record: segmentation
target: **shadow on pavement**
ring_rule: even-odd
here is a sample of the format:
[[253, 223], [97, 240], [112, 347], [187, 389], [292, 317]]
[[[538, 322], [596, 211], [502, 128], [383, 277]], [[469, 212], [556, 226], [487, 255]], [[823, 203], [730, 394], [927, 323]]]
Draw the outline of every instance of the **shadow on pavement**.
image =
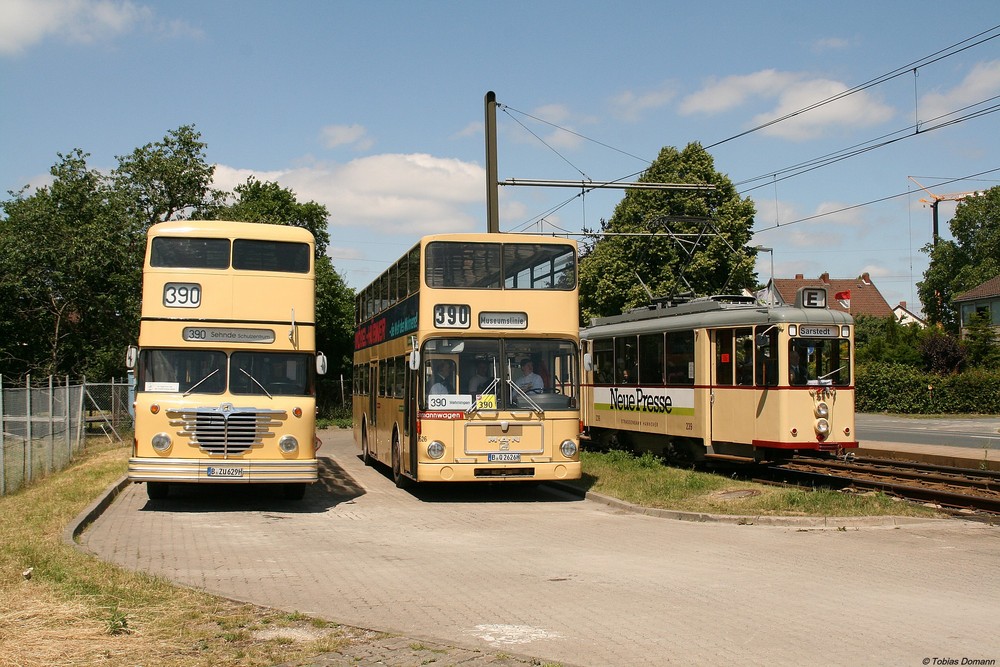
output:
[[205, 512], [279, 511], [292, 514], [319, 513], [363, 495], [365, 491], [343, 468], [332, 459], [320, 457], [318, 461], [319, 471], [319, 480], [306, 488], [304, 497], [300, 500], [287, 500], [283, 494], [283, 484], [171, 484], [167, 499], [147, 500], [141, 511]]

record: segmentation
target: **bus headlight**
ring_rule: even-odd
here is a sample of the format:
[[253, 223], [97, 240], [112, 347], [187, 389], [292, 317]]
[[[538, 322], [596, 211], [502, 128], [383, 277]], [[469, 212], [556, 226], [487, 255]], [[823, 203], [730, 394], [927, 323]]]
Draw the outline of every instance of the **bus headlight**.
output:
[[830, 432], [830, 425], [827, 419], [821, 418], [816, 421], [815, 429], [818, 435], [822, 437], [826, 437]]
[[819, 402], [815, 407], [815, 413], [816, 417], [825, 419], [829, 417], [829, 408], [828, 404], [824, 402]]
[[577, 452], [577, 445], [574, 441], [567, 439], [562, 442], [560, 446], [560, 450], [562, 454], [565, 458], [571, 458], [575, 456]]
[[445, 445], [441, 442], [436, 440], [429, 443], [427, 447], [427, 455], [434, 460], [442, 458], [445, 452]]
[[298, 447], [297, 439], [291, 435], [283, 435], [279, 441], [279, 448], [282, 453], [289, 454], [296, 451]]
[[167, 433], [161, 432], [153, 436], [151, 440], [151, 444], [154, 450], [160, 453], [166, 452], [172, 446], [172, 439]]

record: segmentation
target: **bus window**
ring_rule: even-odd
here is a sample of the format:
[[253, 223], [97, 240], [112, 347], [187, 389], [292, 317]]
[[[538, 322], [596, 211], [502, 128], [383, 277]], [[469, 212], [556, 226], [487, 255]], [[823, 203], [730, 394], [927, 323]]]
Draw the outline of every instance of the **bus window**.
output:
[[209, 238], [197, 238], [161, 236], [152, 238], [149, 265], [153, 267], [176, 268], [226, 269], [230, 266], [230, 243], [229, 239]]
[[500, 243], [473, 243], [436, 241], [426, 245], [426, 282], [430, 288], [468, 288], [495, 289], [500, 287]]
[[660, 333], [655, 334], [639, 335], [639, 374], [638, 383], [645, 385], [664, 385], [664, 336]]
[[267, 240], [237, 239], [233, 242], [233, 268], [243, 270], [302, 273], [310, 273], [310, 246], [305, 243], [288, 242]]
[[594, 381], [599, 384], [612, 384], [614, 380], [614, 353], [613, 338], [594, 340], [593, 348]]
[[223, 393], [226, 385], [226, 355], [221, 351], [199, 350], [148, 349], [143, 351], [137, 379], [137, 391], [152, 391], [186, 393]]
[[231, 355], [230, 364], [231, 369], [230, 390], [233, 394], [262, 395], [309, 395], [312, 389], [311, 370], [315, 366], [311, 363], [312, 355], [292, 353], [235, 352]]

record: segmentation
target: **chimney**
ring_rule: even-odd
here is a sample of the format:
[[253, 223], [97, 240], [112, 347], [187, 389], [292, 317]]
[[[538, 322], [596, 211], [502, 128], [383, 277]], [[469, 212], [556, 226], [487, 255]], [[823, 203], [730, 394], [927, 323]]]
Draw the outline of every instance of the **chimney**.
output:
[[907, 305], [906, 301], [900, 301], [899, 303], [899, 307], [905, 310], [907, 309]]
[[864, 272], [861, 276], [862, 283], [865, 285], [869, 285], [871, 284], [869, 272]]
[[820, 280], [825, 284], [829, 284], [829, 272], [825, 272], [820, 276]]
[[804, 275], [800, 273], [796, 274], [795, 275], [795, 279], [798, 280], [802, 280], [804, 279]]

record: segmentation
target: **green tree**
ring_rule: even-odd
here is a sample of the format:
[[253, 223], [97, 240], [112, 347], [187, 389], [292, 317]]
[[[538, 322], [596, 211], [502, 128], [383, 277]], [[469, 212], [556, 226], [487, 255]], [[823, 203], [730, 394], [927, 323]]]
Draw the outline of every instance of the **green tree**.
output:
[[754, 250], [745, 246], [750, 240], [755, 209], [750, 198], [741, 199], [729, 178], [716, 171], [712, 157], [699, 143], [691, 143], [682, 151], [666, 146], [638, 181], [714, 185], [714, 190], [629, 190], [616, 207], [610, 220], [601, 222], [601, 229], [583, 250], [580, 270], [581, 320], [588, 323], [589, 318], [616, 314], [649, 302], [648, 288], [655, 296], [706, 295], [725, 291], [731, 293], [755, 286]]
[[878, 317], [861, 315], [855, 319], [856, 363], [881, 362], [899, 364], [919, 368], [924, 364], [920, 353], [921, 329], [917, 324], [902, 325], [893, 317]]
[[0, 373], [16, 375], [83, 374], [104, 379], [121, 368], [121, 352], [137, 319], [138, 277], [127, 231], [123, 234], [118, 198], [100, 173], [87, 167], [87, 155], [77, 149], [66, 155], [59, 154], [60, 161], [50, 170], [54, 182], [27, 196], [25, 188], [1, 204], [6, 216], [0, 220], [0, 288], [7, 304], [0, 315]]
[[935, 245], [925, 246], [924, 251], [930, 255], [930, 264], [918, 286], [918, 293], [929, 323], [943, 325], [949, 332], [958, 332], [959, 318], [953, 303], [954, 297], [1000, 274], [1000, 185], [990, 189], [980, 196], [970, 197], [959, 202], [954, 216], [948, 223], [954, 240], [941, 240]]
[[964, 342], [967, 354], [967, 360], [970, 366], [988, 369], [1000, 368], [1000, 344], [998, 344], [996, 331], [992, 326], [990, 312], [977, 312], [972, 316], [966, 329]]

